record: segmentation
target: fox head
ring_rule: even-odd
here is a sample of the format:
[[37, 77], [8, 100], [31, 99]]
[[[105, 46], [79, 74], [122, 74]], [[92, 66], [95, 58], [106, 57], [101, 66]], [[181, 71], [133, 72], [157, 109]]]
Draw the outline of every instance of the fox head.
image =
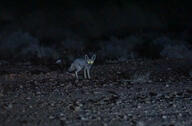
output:
[[94, 62], [96, 58], [96, 57], [95, 53], [90, 59], [87, 54], [86, 56], [85, 54], [85, 59], [87, 63], [87, 64], [92, 65]]

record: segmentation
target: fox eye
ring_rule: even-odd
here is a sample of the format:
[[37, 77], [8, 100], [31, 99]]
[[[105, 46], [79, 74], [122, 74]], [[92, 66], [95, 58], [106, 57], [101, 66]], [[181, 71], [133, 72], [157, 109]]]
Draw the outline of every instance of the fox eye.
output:
[[93, 61], [88, 61], [88, 64], [93, 64]]

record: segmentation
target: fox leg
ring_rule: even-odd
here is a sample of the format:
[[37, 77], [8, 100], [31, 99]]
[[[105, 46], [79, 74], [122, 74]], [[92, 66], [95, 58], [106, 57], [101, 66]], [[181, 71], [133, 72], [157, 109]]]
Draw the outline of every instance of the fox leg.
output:
[[85, 80], [87, 77], [86, 73], [86, 69], [84, 67], [84, 76]]
[[90, 75], [90, 69], [87, 69], [88, 78], [90, 79], [91, 78]]
[[79, 66], [75, 72], [76, 79], [79, 79], [78, 74], [78, 73], [81, 69]]
[[80, 79], [78, 77], [78, 72], [76, 70], [75, 73], [76, 79]]

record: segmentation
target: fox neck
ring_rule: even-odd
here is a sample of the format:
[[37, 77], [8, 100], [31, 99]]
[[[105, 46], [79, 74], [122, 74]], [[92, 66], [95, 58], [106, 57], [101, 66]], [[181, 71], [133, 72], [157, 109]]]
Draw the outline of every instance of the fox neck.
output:
[[89, 68], [92, 68], [90, 67], [94, 64], [90, 64], [86, 62], [87, 65], [85, 65]]

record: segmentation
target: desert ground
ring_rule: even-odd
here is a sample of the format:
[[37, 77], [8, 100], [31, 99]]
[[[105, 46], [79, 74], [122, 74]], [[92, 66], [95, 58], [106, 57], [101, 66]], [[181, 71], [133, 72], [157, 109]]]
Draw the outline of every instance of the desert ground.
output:
[[178, 60], [160, 59], [156, 60], [138, 59], [121, 62], [108, 62], [101, 64], [95, 63], [91, 71], [91, 80], [83, 79], [82, 73], [80, 73], [80, 80], [76, 81], [73, 73], [68, 73], [65, 68], [62, 72], [56, 64], [48, 65], [34, 65], [30, 63], [17, 63], [13, 65], [9, 64], [0, 64], [0, 126], [192, 126], [192, 77], [190, 74], [191, 67], [182, 60]]

